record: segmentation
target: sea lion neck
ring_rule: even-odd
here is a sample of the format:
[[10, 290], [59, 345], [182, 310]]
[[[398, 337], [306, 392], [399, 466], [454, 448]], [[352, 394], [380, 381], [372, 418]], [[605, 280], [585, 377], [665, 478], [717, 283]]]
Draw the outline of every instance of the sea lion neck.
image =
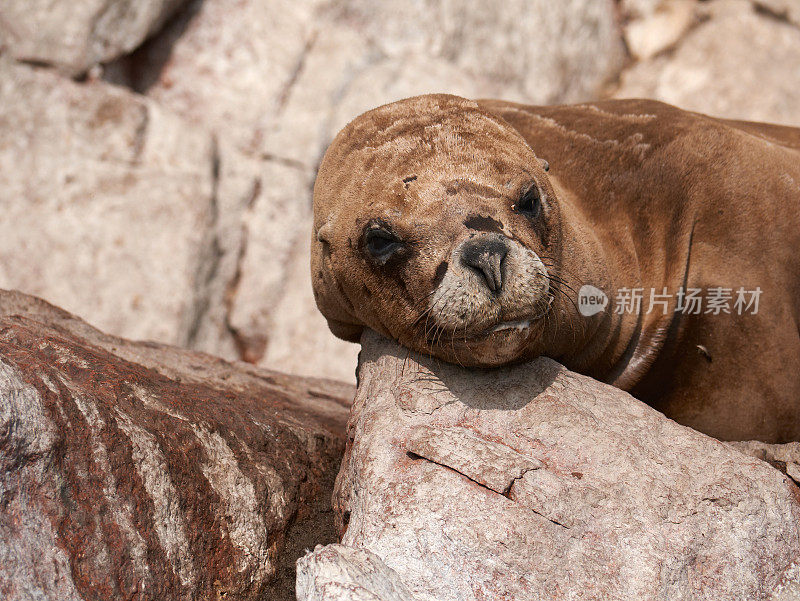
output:
[[[681, 313], [677, 312], [671, 302], [664, 311], [649, 311], [650, 294], [657, 296], [665, 291], [671, 295], [680, 290], [685, 290], [690, 280], [689, 274], [694, 222], [691, 217], [676, 210], [671, 217], [674, 235], [670, 247], [661, 246], [638, 233], [649, 226], [646, 222], [624, 223], [618, 230], [598, 229], [582, 207], [584, 200], [560, 184], [557, 178], [550, 178], [559, 195], [559, 206], [564, 218], [562, 265], [564, 279], [568, 279], [579, 306], [582, 290], [601, 290], [609, 302], [604, 310], [589, 316], [582, 315], [578, 306], [572, 303], [560, 303], [575, 316], [570, 323], [577, 323], [569, 340], [559, 341], [567, 350], [556, 358], [569, 367], [628, 390], [642, 380], [665, 344], [677, 336], [681, 323]], [[638, 290], [642, 300], [632, 310], [621, 310], [620, 305], [629, 294], [636, 295]], [[551, 343], [550, 348], [558, 348], [559, 342]]]
[[[620, 269], [626, 268], [629, 273], [635, 273], [635, 250], [630, 242], [624, 239], [611, 241], [601, 236], [581, 208], [581, 202], [576, 194], [561, 184], [556, 175], [548, 177], [556, 195], [560, 214], [559, 227], [560, 246], [557, 257], [551, 258], [559, 267], [554, 276], [559, 279], [561, 292], [554, 296], [554, 309], [560, 316], [542, 338], [544, 354], [561, 362], [571, 369], [591, 374], [599, 379], [609, 372], [614, 364], [623, 354], [636, 330], [636, 320], [633, 316], [614, 313], [612, 305], [615, 290], [630, 279], [619, 277]], [[605, 309], [591, 315], [583, 315], [580, 308], [580, 294], [588, 290], [597, 290], [609, 300]]]

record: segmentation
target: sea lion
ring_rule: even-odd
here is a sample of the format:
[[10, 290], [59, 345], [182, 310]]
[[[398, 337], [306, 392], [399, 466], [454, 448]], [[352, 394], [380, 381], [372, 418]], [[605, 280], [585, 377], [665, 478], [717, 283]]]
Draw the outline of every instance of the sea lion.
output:
[[[379, 107], [356, 118], [337, 135], [324, 156], [315, 184], [311, 267], [316, 301], [335, 335], [355, 342], [367, 326], [411, 348], [464, 366], [493, 367], [545, 355], [577, 371], [621, 387], [679, 422], [723, 440], [757, 439], [768, 442], [800, 441], [800, 252], [800, 129], [713, 118], [649, 100], [615, 100], [568, 106], [530, 106], [494, 100], [473, 101], [449, 95], [426, 95]], [[686, 309], [693, 291], [700, 290], [701, 305]], [[583, 300], [601, 305], [582, 307]]]

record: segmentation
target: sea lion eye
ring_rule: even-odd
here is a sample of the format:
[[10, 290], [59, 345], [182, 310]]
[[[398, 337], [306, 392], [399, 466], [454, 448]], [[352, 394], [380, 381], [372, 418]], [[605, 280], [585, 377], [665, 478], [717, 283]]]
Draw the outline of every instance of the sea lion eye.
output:
[[522, 196], [519, 201], [512, 207], [518, 212], [529, 218], [533, 218], [537, 217], [541, 209], [541, 198], [539, 190], [536, 186], [531, 186]]
[[367, 229], [365, 233], [364, 245], [369, 254], [371, 255], [381, 263], [383, 263], [402, 246], [402, 242], [393, 233], [382, 227], [373, 227]]

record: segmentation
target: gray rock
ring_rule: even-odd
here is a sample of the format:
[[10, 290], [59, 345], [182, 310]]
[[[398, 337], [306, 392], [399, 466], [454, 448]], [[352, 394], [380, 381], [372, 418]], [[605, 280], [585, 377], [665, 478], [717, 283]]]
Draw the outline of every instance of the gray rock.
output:
[[614, 94], [618, 97], [650, 97], [674, 104], [682, 108], [728, 118], [774, 122], [798, 126], [800, 120], [800, 28], [754, 11], [752, 3], [718, 0], [707, 4], [706, 11], [710, 18], [685, 36], [670, 55], [657, 57], [637, 64], [623, 74], [620, 87]]
[[[328, 9], [336, 21], [346, 23], [364, 35], [380, 54], [389, 58], [399, 58], [416, 54], [445, 60], [468, 76], [502, 84], [506, 91], [531, 103], [555, 103], [596, 97], [601, 87], [619, 71], [624, 55], [615, 19], [613, 2], [585, 0], [555, 3], [544, 0], [512, 0], [499, 4], [491, 0], [464, 2], [415, 0], [398, 4], [377, 3], [366, 0], [334, 0]], [[422, 74], [412, 68], [402, 76], [411, 81]], [[447, 91], [448, 80], [438, 91]]]
[[15, 59], [54, 66], [70, 76], [83, 73], [96, 64], [108, 62], [132, 51], [166, 22], [186, 0], [81, 0], [77, 2], [69, 0], [4, 0], [0, 5], [0, 50], [5, 49]]
[[794, 442], [783, 444], [769, 444], [758, 441], [733, 441], [727, 443], [742, 452], [760, 459], [772, 465], [784, 473], [800, 486], [800, 442]]
[[740, 600], [784, 598], [798, 587], [795, 561], [800, 557], [800, 491], [788, 477], [761, 461], [670, 420], [620, 390], [566, 370], [548, 358], [494, 371], [470, 371], [416, 355], [370, 333], [364, 336], [359, 388], [348, 428], [349, 442], [333, 501], [344, 532], [341, 544], [371, 550], [396, 572], [418, 600], [597, 598], [659, 600]]
[[665, 0], [620, 0], [619, 5], [623, 18], [628, 19], [636, 19], [647, 18], [653, 15], [665, 2]]
[[414, 601], [413, 597], [397, 574], [385, 565], [378, 556], [364, 549], [356, 549], [337, 544], [323, 546], [319, 545], [297, 562], [297, 583], [296, 592], [298, 601]]
[[336, 540], [329, 498], [344, 445], [344, 428], [351, 389], [331, 381], [295, 378], [225, 361], [204, 354], [151, 343], [136, 343], [101, 333], [75, 317], [31, 296], [0, 290], [0, 596], [9, 601], [33, 599], [267, 599], [294, 600], [295, 563], [307, 547]]
[[190, 7], [135, 59], [138, 78], [131, 82], [133, 86], [190, 121], [210, 125], [218, 129], [249, 154], [257, 155], [264, 150], [264, 140], [278, 121], [296, 80], [300, 75], [320, 24], [315, 17], [316, 0], [277, 0], [268, 3], [257, 0], [242, 0], [234, 6], [224, 0], [195, 0]]
[[216, 151], [210, 134], [192, 127], [145, 99], [103, 83], [77, 84], [54, 73], [0, 61], [0, 197], [4, 209], [0, 226], [0, 286], [40, 295], [72, 312], [91, 317], [102, 328], [128, 337], [186, 344], [198, 310], [198, 284], [208, 248], [209, 230], [216, 227]]
[[[170, 108], [191, 119], [221, 126], [249, 152], [290, 153], [292, 158], [313, 166], [320, 151], [318, 139], [309, 145], [305, 131], [299, 136], [304, 153], [295, 156], [292, 148], [275, 142], [274, 134], [282, 120], [301, 107], [302, 122], [292, 121], [295, 128], [319, 131], [329, 111], [361, 71], [387, 60], [425, 57], [436, 63], [452, 67], [452, 76], [439, 78], [437, 91], [451, 91], [452, 80], [475, 79], [490, 83], [512, 97], [542, 103], [592, 98], [621, 68], [624, 54], [611, 0], [582, 0], [566, 3], [516, 1], [499, 5], [493, 2], [463, 3], [416, 0], [395, 6], [363, 0], [282, 2], [268, 4], [247, 0], [233, 10], [222, 0], [204, 0], [138, 58], [145, 80], [133, 84]], [[396, 74], [411, 88], [430, 77], [425, 71], [412, 65]], [[381, 103], [399, 99], [393, 95], [382, 98]]]
[[[152, 75], [153, 82], [132, 81], [158, 103], [183, 115], [187, 120], [215, 128], [220, 142], [222, 185], [228, 185], [228, 207], [218, 213], [225, 223], [218, 242], [229, 245], [217, 269], [206, 269], [209, 294], [206, 313], [197, 320], [197, 333], [190, 345], [206, 351], [305, 374], [324, 373], [352, 381], [354, 361], [339, 371], [327, 357], [353, 357], [356, 346], [334, 340], [324, 328], [316, 327], [318, 319], [308, 280], [307, 240], [311, 229], [311, 191], [315, 165], [324, 146], [325, 124], [332, 100], [353, 55], [361, 56], [357, 41], [339, 29], [325, 30], [314, 22], [314, 2], [274, 4], [250, 1], [237, 4], [233, 11], [227, 2], [212, 0], [196, 4], [138, 56], [137, 72]], [[246, 205], [241, 203], [244, 190], [249, 192]], [[289, 308], [287, 315], [276, 310], [276, 306]], [[303, 295], [298, 299], [293, 291], [300, 289]]]
[[280, 298], [274, 307], [272, 320], [269, 327], [269, 343], [261, 364], [269, 368], [289, 373], [331, 378], [354, 383], [359, 345], [343, 342], [329, 333], [327, 322], [317, 308], [313, 296], [309, 274], [309, 247], [310, 236], [302, 236], [291, 255], [291, 261], [286, 267], [286, 278]]

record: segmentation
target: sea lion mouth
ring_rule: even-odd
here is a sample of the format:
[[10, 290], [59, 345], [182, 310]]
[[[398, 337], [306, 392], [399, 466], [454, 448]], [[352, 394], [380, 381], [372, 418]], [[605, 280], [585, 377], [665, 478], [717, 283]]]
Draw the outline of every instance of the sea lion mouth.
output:
[[447, 342], [449, 344], [453, 342], [473, 343], [486, 341], [498, 334], [503, 335], [514, 335], [523, 333], [529, 330], [534, 319], [520, 319], [522, 320], [504, 321], [496, 324], [487, 328], [478, 331], [468, 332], [460, 332], [456, 331], [448, 332], [435, 332], [433, 336], [428, 336], [427, 339], [428, 344], [433, 346]]
[[554, 300], [552, 295], [548, 295], [545, 307], [534, 316], [510, 320], [504, 320], [485, 327], [481, 329], [466, 330], [462, 329], [447, 330], [434, 327], [433, 333], [427, 332], [425, 338], [429, 346], [435, 346], [444, 342], [450, 343], [459, 341], [467, 344], [485, 342], [496, 336], [514, 337], [518, 335], [528, 335], [530, 329], [542, 320], [551, 309]]
[[518, 331], [524, 330], [530, 327], [531, 323], [530, 319], [525, 320], [505, 321], [498, 324], [488, 330], [489, 333], [497, 332], [505, 330], [514, 329]]

